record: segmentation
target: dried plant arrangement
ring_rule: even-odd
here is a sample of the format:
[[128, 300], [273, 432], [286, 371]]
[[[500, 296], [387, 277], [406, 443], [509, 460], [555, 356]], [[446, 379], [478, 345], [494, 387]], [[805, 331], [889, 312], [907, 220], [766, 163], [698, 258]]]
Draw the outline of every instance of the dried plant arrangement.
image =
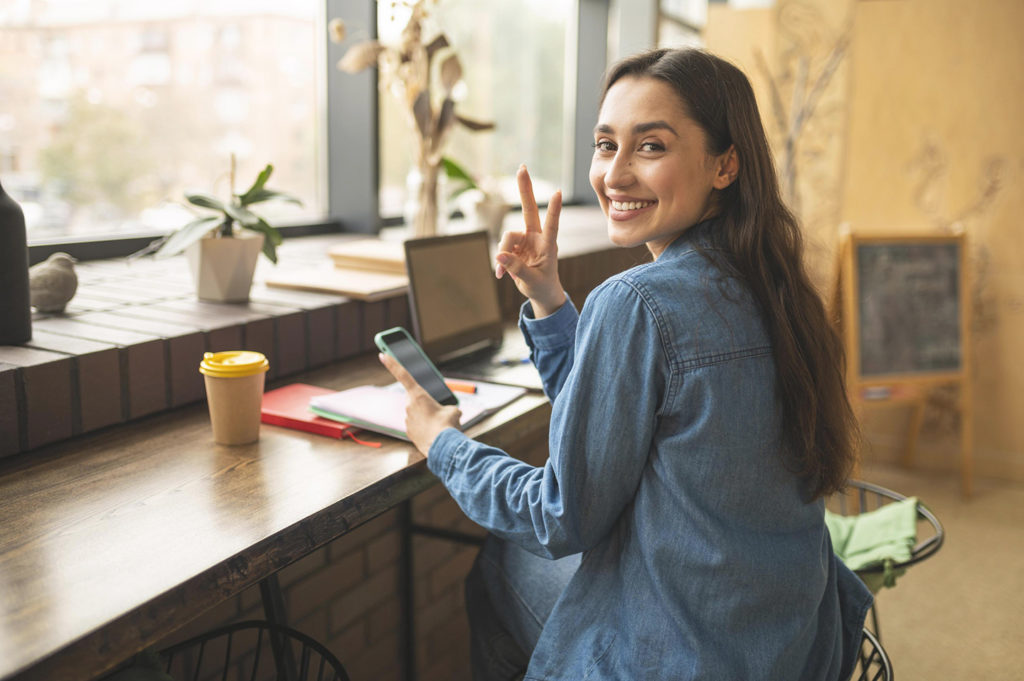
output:
[[[418, 211], [412, 227], [414, 236], [430, 236], [436, 232], [438, 212], [438, 180], [442, 167], [443, 151], [454, 127], [459, 124], [472, 131], [493, 130], [494, 123], [474, 120], [456, 113], [453, 91], [463, 77], [462, 64], [444, 33], [439, 32], [428, 40], [424, 35], [432, 7], [438, 0], [389, 0], [393, 14], [401, 9], [409, 12], [409, 18], [396, 44], [389, 44], [376, 40], [365, 40], [350, 46], [337, 64], [338, 68], [348, 73], [356, 73], [375, 65], [379, 67], [380, 88], [387, 90], [401, 102], [411, 128], [416, 134], [415, 159], [420, 176]], [[328, 25], [332, 42], [340, 43], [346, 39], [346, 26], [342, 19], [335, 18]]]

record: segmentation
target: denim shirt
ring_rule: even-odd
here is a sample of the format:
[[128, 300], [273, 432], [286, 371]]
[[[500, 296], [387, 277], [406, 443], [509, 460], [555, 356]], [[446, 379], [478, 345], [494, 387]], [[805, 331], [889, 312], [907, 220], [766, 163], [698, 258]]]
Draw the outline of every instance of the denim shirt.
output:
[[547, 464], [536, 468], [447, 428], [429, 450], [428, 464], [471, 520], [538, 555], [555, 558], [582, 551], [581, 566], [554, 607], [531, 659], [525, 679], [579, 681], [585, 679], [845, 680], [850, 674], [871, 594], [834, 555], [823, 517], [823, 501], [805, 503], [799, 479], [784, 466], [771, 345], [752, 298], [738, 282], [727, 278], [696, 248], [702, 230], [694, 228], [673, 242], [657, 260], [612, 277], [593, 291], [579, 316], [571, 301], [544, 319], [534, 319], [528, 303], [519, 320], [553, 405]]

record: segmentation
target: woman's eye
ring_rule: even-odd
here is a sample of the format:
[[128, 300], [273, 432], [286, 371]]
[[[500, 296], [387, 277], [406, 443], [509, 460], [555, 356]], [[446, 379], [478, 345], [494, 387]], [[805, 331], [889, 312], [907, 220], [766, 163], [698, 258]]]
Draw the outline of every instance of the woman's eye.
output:
[[594, 147], [597, 151], [606, 152], [615, 152], [615, 145], [611, 141], [607, 140], [600, 140], [594, 143]]
[[664, 146], [659, 143], [655, 142], [645, 142], [640, 145], [640, 151], [647, 152], [657, 152], [664, 151]]

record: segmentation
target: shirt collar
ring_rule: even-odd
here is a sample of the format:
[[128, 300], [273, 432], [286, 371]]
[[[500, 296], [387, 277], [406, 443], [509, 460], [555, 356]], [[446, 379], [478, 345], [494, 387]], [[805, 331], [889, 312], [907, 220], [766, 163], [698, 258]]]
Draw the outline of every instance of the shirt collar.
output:
[[666, 247], [659, 257], [658, 262], [668, 258], [670, 259], [691, 251], [697, 248], [710, 248], [712, 244], [711, 235], [718, 221], [718, 215], [703, 220], [688, 228]]

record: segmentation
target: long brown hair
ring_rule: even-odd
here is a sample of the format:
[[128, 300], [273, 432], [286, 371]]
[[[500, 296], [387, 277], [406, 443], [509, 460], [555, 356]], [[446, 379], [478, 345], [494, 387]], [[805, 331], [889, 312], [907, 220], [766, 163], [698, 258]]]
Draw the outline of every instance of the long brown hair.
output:
[[617, 80], [627, 76], [656, 78], [670, 85], [679, 96], [687, 113], [706, 133], [708, 154], [721, 155], [734, 145], [739, 161], [739, 177], [724, 190], [714, 190], [718, 216], [710, 236], [716, 251], [725, 253], [719, 265], [746, 284], [763, 313], [772, 344], [777, 376], [777, 396], [782, 408], [782, 435], [787, 446], [789, 467], [804, 481], [811, 499], [842, 489], [853, 466], [858, 427], [844, 387], [845, 357], [837, 332], [829, 322], [822, 301], [811, 284], [803, 263], [803, 242], [798, 222], [781, 199], [776, 172], [753, 91], [745, 75], [735, 66], [706, 52], [692, 49], [657, 49], [629, 57], [613, 66], [606, 77], [602, 97]]

